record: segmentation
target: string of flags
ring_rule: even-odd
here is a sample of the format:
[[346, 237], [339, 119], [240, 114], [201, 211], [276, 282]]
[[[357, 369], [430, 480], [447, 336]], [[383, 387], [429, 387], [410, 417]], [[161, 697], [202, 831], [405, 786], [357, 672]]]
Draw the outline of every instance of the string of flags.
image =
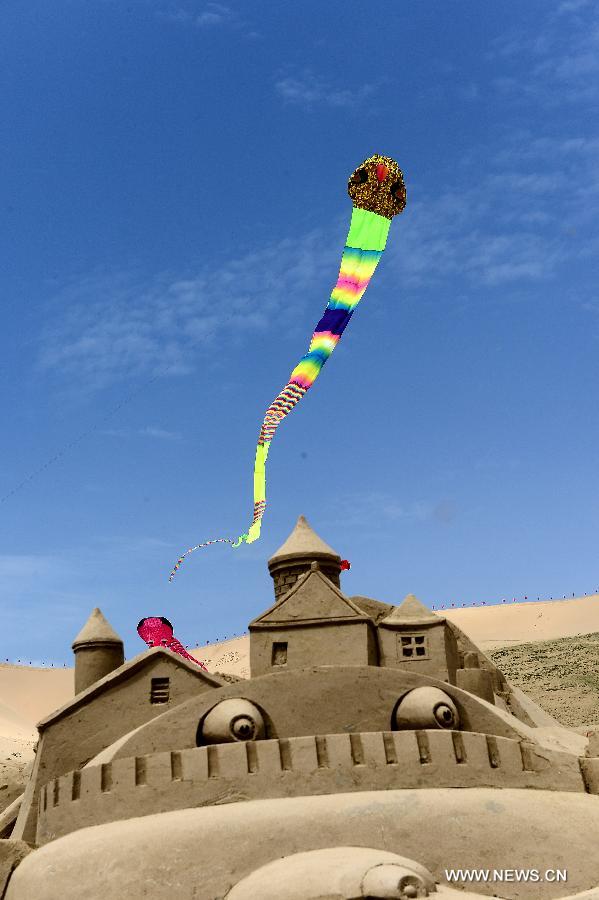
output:
[[[432, 605], [431, 609], [469, 608], [479, 606], [474, 600], [471, 604], [453, 602], [446, 604], [442, 604], [438, 606]], [[531, 602], [546, 602], [550, 600], [570, 599], [566, 594], [561, 597], [556, 597], [542, 598], [538, 595], [535, 599], [531, 597]], [[511, 602], [518, 603], [529, 600], [528, 594], [521, 598], [512, 597]], [[499, 602], [493, 602], [481, 601], [480, 606], [498, 606]], [[590, 596], [587, 592], [578, 595], [573, 592], [571, 598], [586, 596]], [[502, 598], [500, 603], [504, 604], [508, 603], [507, 598]], [[599, 587], [592, 594], [599, 594]]]

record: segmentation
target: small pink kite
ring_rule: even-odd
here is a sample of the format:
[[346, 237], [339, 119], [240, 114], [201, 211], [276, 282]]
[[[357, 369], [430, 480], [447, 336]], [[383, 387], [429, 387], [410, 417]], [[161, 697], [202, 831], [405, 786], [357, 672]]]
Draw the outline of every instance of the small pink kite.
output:
[[188, 660], [198, 665], [205, 671], [207, 670], [203, 663], [195, 658], [187, 652], [183, 646], [174, 636], [173, 627], [169, 620], [164, 617], [147, 617], [140, 620], [137, 627], [137, 631], [140, 637], [144, 640], [148, 647], [164, 646]]

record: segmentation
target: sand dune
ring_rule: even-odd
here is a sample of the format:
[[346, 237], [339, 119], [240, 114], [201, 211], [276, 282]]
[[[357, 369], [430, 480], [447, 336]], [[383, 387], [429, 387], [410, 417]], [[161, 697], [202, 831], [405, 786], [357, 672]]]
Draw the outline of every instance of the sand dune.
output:
[[221, 672], [235, 675], [242, 678], [248, 678], [250, 674], [249, 661], [249, 636], [245, 635], [213, 644], [206, 645], [189, 651], [193, 656], [202, 661], [210, 672]]
[[32, 722], [21, 715], [15, 710], [0, 701], [0, 737], [17, 738], [27, 740], [36, 740], [36, 729]]
[[466, 633], [483, 649], [535, 641], [543, 641], [599, 632], [599, 594], [594, 594], [586, 597], [560, 600], [502, 604], [494, 606], [477, 607], [443, 610], [436, 610], [439, 614], [444, 615]]
[[[74, 688], [74, 675], [73, 668], [39, 668], [21, 665], [0, 664], [0, 704], [4, 704], [32, 725], [60, 706], [73, 696]], [[2, 716], [2, 710], [0, 706], [0, 719]]]

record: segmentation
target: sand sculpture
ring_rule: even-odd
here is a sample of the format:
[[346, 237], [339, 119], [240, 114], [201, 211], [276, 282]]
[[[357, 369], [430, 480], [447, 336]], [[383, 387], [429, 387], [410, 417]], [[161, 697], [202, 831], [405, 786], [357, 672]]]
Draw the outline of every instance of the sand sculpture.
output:
[[[235, 681], [211, 674], [164, 647], [155, 647], [125, 662], [122, 642], [97, 608], [75, 640], [75, 698], [38, 723], [39, 739], [34, 767], [25, 793], [0, 816], [0, 898], [7, 900], [129, 900], [178, 897], [184, 900], [346, 900], [439, 896], [530, 898], [599, 897], [599, 741], [564, 729], [511, 684], [457, 626], [410, 595], [397, 605], [343, 593], [340, 582], [341, 558], [301, 519], [268, 566], [274, 582], [274, 603], [249, 624], [251, 678]], [[489, 878], [475, 883], [451, 883], [447, 869], [489, 869]]]

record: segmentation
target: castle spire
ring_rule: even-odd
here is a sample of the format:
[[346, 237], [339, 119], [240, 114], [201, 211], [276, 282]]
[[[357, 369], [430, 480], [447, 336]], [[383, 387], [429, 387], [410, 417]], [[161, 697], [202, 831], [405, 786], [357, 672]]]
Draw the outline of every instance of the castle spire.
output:
[[275, 600], [279, 600], [291, 589], [301, 575], [310, 570], [311, 563], [315, 561], [319, 563], [320, 570], [336, 587], [340, 589], [341, 558], [311, 527], [304, 516], [300, 515], [293, 530], [285, 541], [268, 562], [268, 568], [275, 585]]
[[73, 642], [72, 647], [75, 654], [75, 694], [79, 693], [123, 664], [124, 660], [124, 643], [106, 619], [100, 609], [94, 608], [87, 621]]

